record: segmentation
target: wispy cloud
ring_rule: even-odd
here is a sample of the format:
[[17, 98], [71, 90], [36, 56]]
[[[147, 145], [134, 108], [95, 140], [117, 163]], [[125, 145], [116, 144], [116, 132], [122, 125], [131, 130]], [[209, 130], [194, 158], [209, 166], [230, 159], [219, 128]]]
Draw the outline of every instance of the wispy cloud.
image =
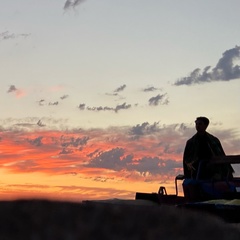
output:
[[55, 105], [56, 106], [60, 103], [57, 101], [53, 102], [49, 102], [49, 104], [47, 105], [54, 106]]
[[3, 40], [8, 40], [17, 38], [22, 37], [22, 38], [26, 38], [30, 36], [30, 34], [21, 33], [21, 34], [10, 33], [9, 31], [5, 31], [5, 32], [0, 33], [0, 41]]
[[38, 118], [40, 117], [28, 117], [24, 118], [16, 119], [18, 118], [12, 118], [0, 119], [0, 128], [1, 126], [5, 129], [7, 129], [10, 131], [34, 131], [39, 130], [40, 127], [48, 127], [48, 129], [62, 129], [59, 127], [55, 127], [58, 126], [65, 125], [67, 121], [66, 119], [58, 119], [58, 120], [50, 118], [44, 117], [40, 119]]
[[162, 90], [157, 88], [156, 88], [152, 86], [151, 87], [147, 87], [142, 90], [145, 92], [151, 92], [159, 90]]
[[106, 93], [106, 95], [111, 96], [119, 96], [119, 92], [121, 92], [125, 90], [126, 89], [126, 85], [124, 84], [122, 85], [114, 90], [114, 91], [110, 93]]
[[139, 138], [139, 136], [142, 136], [154, 133], [158, 131], [159, 129], [159, 122], [156, 122], [153, 124], [152, 125], [147, 122], [145, 122], [141, 124], [137, 124], [137, 125], [132, 127], [129, 132], [129, 134], [134, 136], [134, 138]]
[[69, 97], [70, 96], [66, 94], [62, 96], [61, 95], [60, 99], [63, 100]]
[[27, 94], [22, 90], [15, 87], [17, 86], [13, 85], [10, 85], [9, 89], [8, 89], [7, 93], [14, 93], [17, 98], [19, 98], [24, 96]]
[[124, 85], [123, 85], [119, 87], [115, 90], [113, 91], [115, 92], [119, 92], [123, 91], [126, 87], [125, 83]]
[[39, 105], [39, 106], [43, 106], [45, 102], [45, 101], [46, 100], [42, 99], [38, 101], [37, 101]]
[[[116, 113], [117, 113], [121, 110], [126, 110], [132, 108], [132, 106], [136, 107], [140, 104], [136, 103], [131, 103], [127, 104], [125, 101], [124, 103], [116, 105], [115, 107], [103, 106], [94, 106], [92, 107], [88, 106], [84, 103], [80, 103], [78, 106], [79, 110], [85, 110], [98, 112], [101, 111], [112, 111]], [[164, 94], [159, 94], [155, 96], [148, 99], [148, 105], [151, 106], [166, 105], [169, 103], [169, 99], [167, 93], [162, 93]], [[109, 93], [105, 95], [115, 96], [119, 96], [118, 93], [123, 91], [126, 89], [126, 85], [124, 84], [117, 88], [116, 88], [112, 94]], [[162, 91], [162, 89], [153, 87], [149, 87], [142, 89], [141, 92], [151, 92], [159, 90]]]
[[69, 10], [70, 8], [74, 8], [85, 1], [86, 0], [67, 0], [64, 5], [63, 9], [65, 10]]
[[116, 171], [126, 170], [132, 172], [130, 171], [134, 171], [138, 172], [143, 176], [164, 174], [168, 173], [169, 174], [172, 170], [175, 174], [175, 169], [180, 169], [182, 164], [183, 163], [172, 160], [164, 160], [158, 157], [144, 157], [140, 159], [134, 159], [133, 155], [125, 155], [124, 149], [120, 148], [115, 148], [108, 151], [103, 152], [99, 155], [91, 160], [87, 166], [89, 167], [98, 168], [110, 169]]
[[9, 93], [14, 92], [18, 90], [15, 86], [16, 85], [11, 85], [8, 90], [7, 92]]
[[61, 143], [62, 147], [66, 148], [69, 147], [75, 147], [79, 148], [87, 144], [89, 140], [89, 137], [85, 136], [81, 137], [73, 137], [75, 136], [68, 137], [63, 135], [62, 137], [61, 135]]
[[[50, 101], [48, 102], [44, 99], [42, 99], [36, 102], [40, 105], [39, 106], [49, 105], [47, 106], [56, 106], [60, 104], [60, 102], [58, 101]], [[52, 87], [50, 90], [50, 91], [57, 92], [62, 90], [64, 88], [62, 87], [56, 86], [58, 87]], [[62, 100], [62, 101], [68, 98], [70, 96], [66, 94], [65, 94], [61, 96], [60, 95], [60, 100]]]
[[169, 101], [167, 94], [166, 93], [164, 94], [160, 94], [156, 95], [158, 96], [152, 97], [148, 100], [149, 104], [149, 105], [153, 106], [157, 106], [161, 104], [162, 105], [166, 105], [170, 102]]
[[[51, 101], [47, 103], [46, 100], [42, 99], [36, 102], [40, 105], [39, 106], [49, 105], [47, 106], [57, 106], [61, 103], [58, 101]], [[66, 100], [64, 99], [68, 98], [68, 95], [64, 95], [59, 98], [62, 100]]]
[[235, 79], [240, 78], [240, 66], [236, 64], [235, 65], [236, 61], [240, 59], [240, 46], [236, 46], [233, 48], [225, 51], [222, 55], [215, 67], [212, 70], [211, 66], [206, 66], [203, 71], [199, 68], [197, 68], [191, 72], [189, 76], [181, 78], [174, 83], [174, 85], [178, 86], [183, 85], [190, 85], [203, 83], [217, 81], [227, 81]]
[[82, 103], [81, 104], [80, 103], [78, 107], [79, 109], [80, 110], [85, 110], [86, 104]]
[[124, 103], [117, 105], [115, 106], [117, 107], [110, 107], [106, 106], [102, 107], [104, 106], [92, 107], [86, 106], [86, 104], [81, 103], [81, 105], [80, 103], [78, 107], [80, 111], [81, 110], [85, 110], [98, 112], [101, 111], [112, 111], [116, 113], [121, 110], [125, 110], [131, 108], [131, 104]]
[[43, 144], [42, 141], [43, 137], [41, 136], [38, 137], [33, 139], [28, 139], [28, 142], [32, 145], [39, 147], [40, 146]]
[[[118, 95], [119, 93], [124, 91], [128, 87], [124, 84], [112, 91], [112, 94], [107, 94], [105, 95], [117, 96], [120, 98], [113, 100], [119, 104], [114, 103], [113, 105], [107, 106], [90, 106], [85, 103], [78, 104], [77, 108], [82, 111], [84, 110], [88, 111], [97, 112], [111, 112], [118, 113], [119, 111], [131, 109], [140, 105], [139, 103], [133, 102], [127, 103], [126, 101], [127, 97]], [[54, 107], [60, 106], [62, 102], [69, 98], [69, 94], [65, 94], [58, 96], [55, 95], [59, 92], [60, 93], [65, 90], [64, 86], [57, 85], [50, 87], [46, 88], [42, 91], [41, 91], [44, 97], [39, 100], [35, 101], [39, 106], [43, 107], [47, 107], [47, 106], [51, 107], [56, 106]], [[150, 106], [166, 105], [169, 103], [169, 99], [167, 93], [162, 93], [150, 98], [145, 96], [146, 102]], [[13, 94], [17, 97], [22, 97], [26, 95], [26, 92], [18, 88], [14, 85], [10, 85], [7, 91], [8, 94]], [[156, 91], [162, 91], [162, 89], [153, 87], [146, 87], [148, 88], [141, 89], [140, 92], [149, 93]], [[31, 91], [28, 91], [28, 95], [32, 93]], [[54, 94], [49, 94], [49, 92], [54, 92]], [[56, 99], [50, 99], [54, 97]], [[146, 106], [146, 104], [143, 105]]]
[[43, 124], [41, 120], [40, 119], [37, 123], [38, 126], [43, 127], [47, 125]]
[[114, 110], [116, 113], [120, 110], [126, 109], [124, 110], [131, 108], [131, 104], [122, 103], [124, 104], [117, 105]]

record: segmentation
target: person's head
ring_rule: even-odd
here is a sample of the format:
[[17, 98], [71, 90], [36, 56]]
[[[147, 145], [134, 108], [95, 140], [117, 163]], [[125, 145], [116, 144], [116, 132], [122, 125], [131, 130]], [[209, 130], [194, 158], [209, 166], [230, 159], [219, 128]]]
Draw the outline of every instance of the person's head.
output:
[[200, 116], [202, 117], [197, 117], [195, 121], [195, 126], [198, 133], [204, 133], [206, 130], [209, 124], [209, 119], [205, 117]]

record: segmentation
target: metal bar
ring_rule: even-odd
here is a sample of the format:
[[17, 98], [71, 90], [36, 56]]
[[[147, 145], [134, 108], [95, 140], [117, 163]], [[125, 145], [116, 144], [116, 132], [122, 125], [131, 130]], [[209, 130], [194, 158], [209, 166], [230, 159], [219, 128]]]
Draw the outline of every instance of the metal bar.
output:
[[210, 159], [209, 164], [223, 164], [227, 163], [234, 164], [239, 164], [240, 162], [240, 155], [229, 155], [225, 156], [221, 156], [213, 157], [214, 158]]

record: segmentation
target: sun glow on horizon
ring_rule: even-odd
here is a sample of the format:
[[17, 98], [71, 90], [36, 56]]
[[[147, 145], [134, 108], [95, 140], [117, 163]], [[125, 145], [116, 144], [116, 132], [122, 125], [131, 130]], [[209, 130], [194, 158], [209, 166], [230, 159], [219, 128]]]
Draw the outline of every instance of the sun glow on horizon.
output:
[[[49, 198], [56, 197], [63, 199], [93, 199], [116, 198], [134, 198], [136, 192], [157, 192], [160, 185], [167, 187], [170, 194], [175, 192], [174, 180], [176, 175], [182, 173], [182, 154], [185, 142], [189, 133], [189, 129], [175, 126], [177, 125], [161, 126], [155, 126], [148, 129], [146, 123], [141, 131], [137, 131], [133, 128], [117, 128], [62, 131], [58, 130], [33, 130], [25, 131], [21, 130], [17, 131], [1, 131], [0, 138], [1, 153], [0, 157], [2, 178], [0, 199], [12, 196], [24, 197], [29, 196], [35, 197], [40, 196]], [[231, 150], [234, 142], [232, 138], [232, 142], [228, 141]], [[222, 136], [227, 132], [223, 130]]]
[[[175, 160], [178, 154], [171, 150], [164, 155], [160, 152], [165, 151], [163, 146], [157, 137], [150, 136], [138, 138], [126, 135], [123, 131], [114, 132], [103, 130], [90, 131], [75, 132], [47, 131], [21, 131], [23, 132], [9, 131], [1, 132], [1, 157], [0, 155], [2, 178], [2, 197], [11, 196], [46, 196], [50, 197], [60, 195], [64, 198], [91, 199], [111, 197], [134, 198], [135, 191], [157, 191], [160, 183], [171, 186], [174, 175], [181, 170], [179, 162]], [[153, 165], [148, 166], [151, 161]], [[14, 188], [17, 194], [14, 194]]]

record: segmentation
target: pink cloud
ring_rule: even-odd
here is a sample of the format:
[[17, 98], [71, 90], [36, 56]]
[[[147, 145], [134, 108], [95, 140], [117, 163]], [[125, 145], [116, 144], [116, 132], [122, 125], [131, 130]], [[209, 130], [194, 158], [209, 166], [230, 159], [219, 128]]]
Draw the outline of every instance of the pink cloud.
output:
[[[38, 129], [26, 131], [21, 130], [19, 131], [8, 129], [0, 132], [0, 140], [1, 148], [0, 161], [2, 170], [6, 171], [10, 174], [29, 174], [27, 173], [43, 174], [49, 177], [60, 176], [71, 176], [89, 181], [93, 183], [111, 185], [113, 189], [120, 183], [128, 183], [129, 186], [133, 185], [132, 193], [135, 185], [141, 186], [144, 184], [153, 184], [157, 187], [162, 183], [174, 186], [173, 180], [177, 174], [182, 173], [182, 155], [186, 140], [190, 137], [191, 129], [178, 125], [160, 126], [156, 124], [143, 124], [133, 128], [127, 127], [116, 127], [105, 129], [83, 129], [63, 131], [47, 130], [41, 131]], [[232, 154], [238, 150], [236, 143], [239, 139], [234, 139], [232, 130], [223, 130], [218, 132], [217, 136], [221, 136], [222, 144], [226, 146], [226, 154]], [[92, 196], [98, 192], [96, 189], [92, 188]], [[107, 194], [113, 195], [111, 190]], [[101, 197], [105, 197], [104, 192]], [[228, 145], [224, 144], [227, 140]], [[120, 193], [124, 195], [124, 191]]]

